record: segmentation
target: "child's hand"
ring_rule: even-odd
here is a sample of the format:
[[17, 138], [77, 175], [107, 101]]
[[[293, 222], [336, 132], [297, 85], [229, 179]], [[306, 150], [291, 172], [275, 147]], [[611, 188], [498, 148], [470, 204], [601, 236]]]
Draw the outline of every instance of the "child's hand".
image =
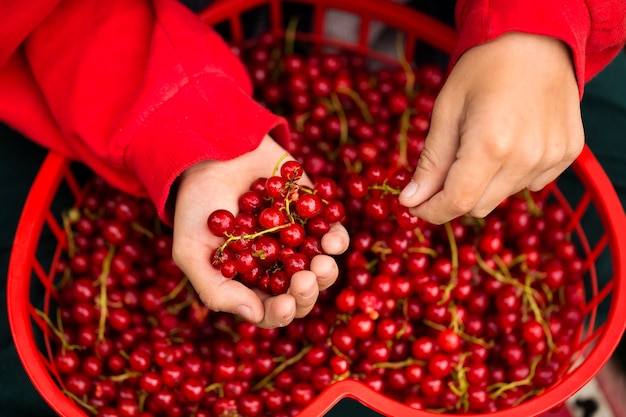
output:
[[440, 224], [466, 213], [483, 218], [507, 197], [527, 187], [531, 190], [539, 190], [553, 180], [572, 163], [582, 150], [584, 138], [579, 101], [579, 92], [568, 47], [559, 40], [542, 36], [517, 33], [509, 33], [483, 45], [468, 50], [456, 64], [435, 103], [430, 129], [422, 155], [412, 181], [400, 197], [400, 201], [415, 215], [430, 222]]
[[[175, 261], [188, 277], [202, 300], [211, 310], [231, 312], [263, 327], [275, 327], [287, 325], [295, 318], [304, 316], [309, 313], [317, 299], [319, 292], [333, 284], [338, 277], [338, 268], [333, 258], [326, 255], [319, 255], [312, 259], [310, 269], [294, 274], [288, 293], [272, 297], [247, 287], [236, 280], [224, 278], [219, 271], [210, 265], [211, 252], [222, 243], [221, 239], [214, 236], [208, 231], [207, 222], [209, 214], [216, 209], [227, 209], [234, 213], [238, 211], [238, 197], [249, 188], [250, 184], [257, 178], [270, 176], [277, 161], [287, 152], [267, 135], [256, 150], [229, 161], [208, 161], [195, 165], [183, 173], [176, 199], [174, 219], [174, 237], [173, 256]], [[347, 249], [349, 241], [348, 233], [343, 226], [337, 224], [322, 238], [322, 247], [327, 254], [340, 254]], [[303, 178], [307, 185], [312, 185], [307, 179]]]

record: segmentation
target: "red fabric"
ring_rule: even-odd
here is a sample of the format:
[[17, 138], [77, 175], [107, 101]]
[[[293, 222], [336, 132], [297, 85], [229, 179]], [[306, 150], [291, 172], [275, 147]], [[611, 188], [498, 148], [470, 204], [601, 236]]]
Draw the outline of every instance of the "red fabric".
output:
[[285, 142], [288, 136], [286, 124], [251, 99], [251, 84], [244, 67], [217, 34], [183, 6], [174, 0], [87, 0], [39, 1], [37, 5], [5, 0], [0, 6], [0, 119], [42, 144], [86, 163], [117, 187], [134, 194], [148, 196], [155, 202], [163, 218], [169, 218], [165, 206], [171, 185], [184, 169], [202, 160], [231, 159], [255, 148], [270, 130], [278, 140]]
[[459, 41], [452, 58], [453, 63], [466, 51], [470, 48], [494, 39], [507, 32], [514, 31], [550, 36], [564, 41], [571, 49], [581, 97], [586, 83], [612, 60], [624, 46], [626, 38], [626, 2], [621, 0], [458, 0], [456, 8], [456, 19]]
[[[251, 85], [243, 67], [216, 33], [175, 0], [0, 0], [0, 119], [40, 144], [86, 163], [113, 184], [126, 191], [150, 197], [156, 204], [162, 217], [168, 219], [165, 206], [173, 182], [183, 170], [201, 160], [232, 158], [255, 148], [266, 133], [271, 132], [284, 143], [289, 135], [284, 120], [267, 111], [250, 98]], [[469, 48], [512, 30], [549, 35], [564, 40], [571, 48], [582, 94], [584, 82], [606, 65], [623, 45], [625, 35], [624, 22], [626, 3], [622, 1], [574, 0], [566, 2], [561, 0], [460, 0], [456, 8], [460, 37], [454, 60]]]

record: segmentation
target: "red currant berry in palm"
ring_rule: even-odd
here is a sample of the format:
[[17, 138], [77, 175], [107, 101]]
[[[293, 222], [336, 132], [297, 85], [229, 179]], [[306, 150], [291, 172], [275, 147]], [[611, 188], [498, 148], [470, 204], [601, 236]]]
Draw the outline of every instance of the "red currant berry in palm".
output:
[[304, 240], [306, 236], [306, 232], [303, 226], [298, 223], [292, 223], [286, 227], [281, 229], [279, 233], [281, 243], [290, 247], [297, 247], [301, 245]]
[[259, 225], [266, 229], [271, 229], [284, 224], [286, 220], [285, 216], [282, 211], [272, 207], [269, 207], [264, 209], [259, 215], [259, 220], [258, 218]]
[[303, 167], [299, 162], [295, 161], [287, 161], [281, 165], [280, 170], [281, 177], [288, 181], [292, 181], [293, 182], [297, 181], [301, 178], [304, 173]]
[[222, 209], [218, 209], [211, 213], [208, 220], [209, 231], [216, 236], [223, 236], [229, 233], [232, 233], [235, 226], [235, 217], [230, 211]]
[[284, 198], [284, 196], [286, 189], [286, 181], [283, 177], [279, 176], [272, 176], [267, 179], [265, 186], [268, 197], [278, 199]]
[[256, 214], [262, 209], [263, 205], [263, 201], [262, 197], [260, 193], [256, 191], [247, 191], [240, 196], [238, 202], [239, 210], [244, 213], [249, 214]]

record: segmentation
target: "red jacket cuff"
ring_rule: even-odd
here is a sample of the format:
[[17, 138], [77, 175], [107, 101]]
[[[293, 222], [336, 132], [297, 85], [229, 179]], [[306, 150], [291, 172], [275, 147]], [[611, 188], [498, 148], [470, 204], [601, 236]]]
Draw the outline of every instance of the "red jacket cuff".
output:
[[570, 47], [581, 98], [586, 80], [585, 67], [586, 44], [591, 28], [591, 21], [588, 8], [583, 1], [566, 2], [539, 0], [515, 0], [501, 1], [467, 0], [457, 3], [456, 16], [457, 28], [459, 35], [457, 46], [450, 59], [453, 65], [465, 51], [473, 47], [494, 39], [508, 32], [520, 32], [548, 36], [562, 40]]
[[288, 139], [288, 129], [285, 120], [273, 114], [256, 102], [238, 85], [231, 79], [221, 73], [209, 73], [200, 76], [183, 87], [146, 120], [142, 127], [130, 141], [125, 153], [125, 162], [137, 175], [146, 188], [149, 196], [156, 205], [161, 218], [171, 224], [173, 212], [167, 205], [170, 189], [179, 175], [186, 169], [199, 162], [207, 160], [228, 160], [255, 149], [266, 134], [270, 133], [277, 141], [286, 146]]

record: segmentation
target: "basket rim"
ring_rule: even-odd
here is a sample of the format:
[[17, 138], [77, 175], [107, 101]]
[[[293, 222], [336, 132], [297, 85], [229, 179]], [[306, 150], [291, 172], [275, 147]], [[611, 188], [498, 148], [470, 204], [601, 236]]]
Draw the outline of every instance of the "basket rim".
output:
[[41, 359], [42, 352], [37, 348], [32, 332], [31, 315], [27, 301], [30, 291], [32, 259], [34, 259], [38, 241], [30, 238], [40, 235], [45, 219], [41, 212], [42, 207], [49, 207], [54, 197], [52, 190], [56, 191], [71, 160], [60, 154], [50, 150], [43, 162], [27, 196], [16, 231], [9, 261], [7, 284], [7, 305], [9, 324], [17, 353], [33, 385], [52, 408], [62, 416], [84, 415], [80, 409], [63, 394]]

